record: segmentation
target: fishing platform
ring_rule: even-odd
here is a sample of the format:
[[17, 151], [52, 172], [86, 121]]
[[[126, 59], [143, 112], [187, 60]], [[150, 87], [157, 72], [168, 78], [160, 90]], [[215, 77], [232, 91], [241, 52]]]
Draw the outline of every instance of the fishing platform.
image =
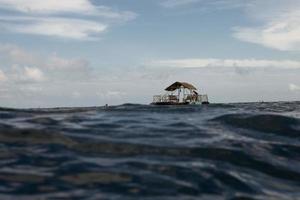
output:
[[153, 100], [152, 105], [179, 105], [200, 104], [209, 104], [208, 97], [208, 95], [204, 94], [202, 94], [202, 95], [197, 92], [197, 88], [192, 85], [192, 84], [185, 82], [175, 82], [169, 86], [165, 89], [166, 93], [163, 95], [157, 95], [153, 96]]

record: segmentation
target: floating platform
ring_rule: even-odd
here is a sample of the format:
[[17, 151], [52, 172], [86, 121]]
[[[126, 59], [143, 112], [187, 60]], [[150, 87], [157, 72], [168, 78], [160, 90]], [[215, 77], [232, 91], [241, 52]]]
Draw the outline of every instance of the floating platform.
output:
[[153, 96], [153, 100], [152, 105], [184, 105], [203, 104], [209, 104], [208, 97], [206, 94], [202, 95], [197, 92], [197, 88], [192, 85], [192, 84], [185, 82], [175, 82], [169, 86], [164, 90], [167, 92], [163, 95], [157, 95]]

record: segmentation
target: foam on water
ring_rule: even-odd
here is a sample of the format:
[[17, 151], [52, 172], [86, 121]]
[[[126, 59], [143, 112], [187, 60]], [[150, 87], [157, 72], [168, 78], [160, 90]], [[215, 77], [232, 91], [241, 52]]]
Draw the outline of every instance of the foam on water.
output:
[[300, 102], [279, 102], [269, 103], [218, 104], [198, 106], [155, 106], [128, 104], [106, 108], [102, 107], [77, 108], [35, 109], [14, 110], [4, 108], [0, 109], [0, 199], [38, 199], [68, 198], [77, 199], [175, 199], [228, 199], [300, 199]]

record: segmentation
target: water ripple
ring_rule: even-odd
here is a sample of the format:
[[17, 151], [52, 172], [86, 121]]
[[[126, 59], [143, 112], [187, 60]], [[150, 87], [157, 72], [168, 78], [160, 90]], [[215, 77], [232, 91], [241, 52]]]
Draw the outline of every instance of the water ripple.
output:
[[0, 199], [147, 199], [266, 199], [300, 199], [300, 118], [300, 102], [278, 102], [269, 103], [218, 104], [201, 106], [153, 106], [130, 104], [107, 107], [36, 109], [14, 109], [0, 108]]

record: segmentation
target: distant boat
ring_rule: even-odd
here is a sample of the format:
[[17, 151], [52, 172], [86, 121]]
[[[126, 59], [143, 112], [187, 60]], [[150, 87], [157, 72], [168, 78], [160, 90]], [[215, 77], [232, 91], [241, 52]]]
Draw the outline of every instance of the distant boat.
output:
[[208, 97], [206, 94], [202, 95], [198, 94], [197, 89], [197, 88], [192, 85], [192, 84], [184, 82], [175, 82], [169, 86], [165, 89], [166, 93], [163, 95], [157, 95], [153, 96], [153, 100], [152, 105], [180, 105], [199, 104], [209, 104]]

